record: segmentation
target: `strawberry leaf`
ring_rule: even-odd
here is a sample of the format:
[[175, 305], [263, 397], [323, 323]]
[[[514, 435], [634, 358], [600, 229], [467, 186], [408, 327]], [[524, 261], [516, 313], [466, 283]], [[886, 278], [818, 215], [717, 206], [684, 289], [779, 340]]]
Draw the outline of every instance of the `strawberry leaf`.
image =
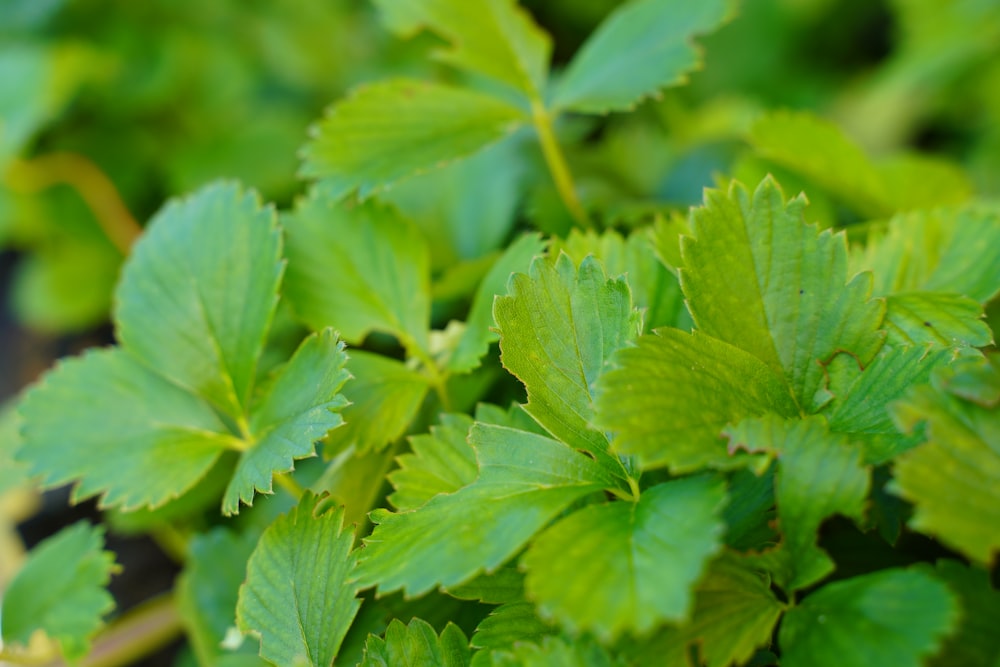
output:
[[392, 667], [404, 665], [410, 665], [426, 667], [466, 667], [470, 664], [471, 654], [467, 639], [462, 631], [454, 623], [449, 623], [438, 637], [430, 623], [414, 617], [407, 626], [395, 618], [386, 630], [384, 639], [369, 634], [361, 667]]
[[446, 414], [441, 416], [441, 424], [430, 427], [430, 434], [411, 436], [410, 441], [412, 452], [398, 457], [399, 468], [387, 476], [396, 491], [388, 497], [390, 501], [399, 511], [416, 509], [437, 495], [452, 493], [474, 482], [478, 474], [475, 452], [466, 440], [473, 423], [472, 418], [459, 414]]

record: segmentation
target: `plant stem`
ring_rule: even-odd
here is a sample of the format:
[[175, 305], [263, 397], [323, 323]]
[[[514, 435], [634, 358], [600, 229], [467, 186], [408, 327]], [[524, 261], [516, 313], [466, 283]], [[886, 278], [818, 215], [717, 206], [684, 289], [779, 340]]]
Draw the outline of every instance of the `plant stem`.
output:
[[555, 137], [552, 124], [552, 118], [543, 104], [540, 100], [535, 99], [531, 101], [532, 118], [534, 126], [538, 134], [542, 150], [548, 167], [556, 186], [558, 192], [564, 204], [577, 224], [584, 229], [592, 229], [593, 225], [578, 198], [573, 180], [564, 156]]
[[452, 408], [446, 385], [448, 374], [441, 371], [432, 356], [420, 346], [411, 335], [401, 336], [400, 341], [405, 349], [408, 356], [419, 361], [426, 371], [427, 379], [439, 397], [444, 411], [449, 412]]
[[306, 490], [299, 482], [292, 477], [290, 473], [277, 473], [273, 478], [276, 483], [292, 495], [296, 499], [301, 499]]
[[83, 156], [73, 153], [54, 152], [27, 160], [15, 159], [8, 167], [4, 180], [11, 189], [26, 194], [33, 194], [58, 184], [66, 184], [75, 189], [93, 213], [95, 218], [107, 237], [123, 255], [127, 255], [133, 243], [142, 232], [141, 227], [132, 216], [111, 180], [92, 162]]

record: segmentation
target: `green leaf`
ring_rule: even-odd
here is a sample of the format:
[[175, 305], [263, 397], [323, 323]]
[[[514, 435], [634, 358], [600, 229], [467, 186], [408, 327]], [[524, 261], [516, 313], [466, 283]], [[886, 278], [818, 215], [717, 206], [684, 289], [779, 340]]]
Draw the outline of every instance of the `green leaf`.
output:
[[901, 432], [893, 422], [889, 409], [890, 404], [903, 396], [910, 387], [926, 383], [935, 368], [951, 362], [955, 356], [955, 351], [943, 347], [909, 346], [896, 347], [886, 344], [872, 362], [860, 372], [853, 360], [846, 360], [852, 367], [851, 378], [842, 389], [831, 388], [836, 397], [826, 411], [832, 431], [850, 434], [851, 439], [863, 445], [865, 463], [879, 466], [919, 443], [919, 439]]
[[353, 379], [346, 385], [343, 393], [349, 404], [342, 412], [345, 422], [344, 426], [331, 433], [326, 442], [327, 455], [353, 447], [357, 453], [380, 450], [403, 435], [415, 417], [429, 389], [428, 378], [399, 361], [362, 350], [351, 350], [346, 365]]
[[936, 649], [958, 620], [958, 605], [947, 586], [930, 575], [917, 570], [890, 569], [829, 584], [808, 596], [785, 614], [779, 635], [783, 667], [868, 667], [872, 665], [892, 665], [900, 667], [919, 667]]
[[24, 442], [20, 455], [48, 487], [78, 480], [71, 495], [74, 503], [100, 493], [102, 506], [121, 505], [125, 510], [146, 506], [160, 506], [198, 483], [233, 440], [208, 404], [147, 369], [124, 349], [113, 349], [92, 350], [79, 357], [62, 361], [28, 392], [21, 406]]
[[669, 466], [673, 472], [693, 471], [706, 466], [724, 468], [746, 464], [745, 457], [734, 457], [727, 450], [721, 434], [725, 426], [743, 419], [772, 412], [787, 417], [798, 416], [798, 411], [781, 378], [762, 362], [734, 346], [697, 333], [691, 334], [664, 327], [652, 335], [639, 337], [638, 346], [622, 349], [615, 358], [616, 367], [600, 378], [596, 421], [603, 428], [615, 432], [614, 449], [622, 454], [637, 455], [645, 467]]
[[475, 648], [488, 650], [509, 648], [520, 642], [532, 642], [539, 641], [544, 637], [555, 633], [555, 628], [540, 618], [534, 604], [521, 601], [503, 604], [492, 611], [477, 627], [470, 644]]
[[34, 632], [40, 630], [59, 642], [63, 654], [68, 661], [75, 662], [88, 654], [92, 637], [102, 625], [102, 617], [114, 609], [114, 600], [105, 588], [116, 569], [113, 553], [104, 551], [103, 530], [80, 521], [38, 544], [31, 552], [28, 559], [4, 592], [0, 612], [0, 626], [4, 642], [26, 645]]
[[472, 659], [467, 639], [462, 631], [455, 625], [449, 622], [439, 638], [430, 624], [418, 618], [413, 618], [407, 626], [397, 619], [393, 620], [386, 631], [384, 640], [371, 634], [366, 644], [364, 658], [361, 663], [361, 667], [467, 667]]
[[909, 522], [910, 528], [929, 534], [977, 562], [990, 564], [1000, 550], [1000, 534], [995, 528], [1000, 522], [1000, 416], [996, 402], [980, 402], [966, 399], [952, 389], [953, 382], [966, 395], [974, 383], [989, 390], [995, 398], [1000, 390], [1000, 359], [994, 354], [987, 360], [968, 360], [937, 370], [931, 384], [918, 387], [893, 407], [893, 416], [900, 428], [908, 432], [925, 423], [927, 442], [895, 459], [894, 478], [888, 490], [915, 504], [915, 511]]
[[915, 153], [895, 155], [879, 163], [876, 167], [884, 184], [889, 203], [894, 210], [909, 210], [930, 209], [943, 206], [963, 204], [971, 198], [975, 189], [965, 171], [958, 165], [939, 158]]
[[587, 506], [563, 519], [542, 533], [528, 549], [520, 562], [527, 573], [525, 584], [527, 597], [537, 603], [542, 617], [554, 618], [571, 634], [592, 630], [606, 644], [626, 631], [641, 636], [664, 622], [684, 620], [689, 614], [693, 587], [702, 574], [707, 560], [719, 550], [725, 526], [718, 516], [726, 500], [725, 485], [721, 479], [703, 476], [666, 482], [644, 491], [636, 503], [623, 501]]
[[509, 651], [479, 652], [472, 663], [472, 667], [551, 667], [555, 665], [563, 665], [577, 667], [620, 667], [622, 663], [614, 660], [601, 645], [589, 638], [578, 639], [571, 642], [559, 637], [545, 637], [540, 644], [522, 643], [518, 644]]
[[294, 460], [315, 455], [315, 442], [343, 423], [343, 418], [336, 412], [348, 403], [339, 392], [350, 375], [344, 368], [346, 359], [342, 344], [330, 328], [306, 338], [287, 364], [279, 372], [260, 403], [254, 406], [250, 421], [248, 439], [249, 448], [243, 452], [223, 499], [223, 512], [228, 515], [238, 513], [240, 502], [251, 505], [255, 492], [272, 493], [272, 474], [294, 470]]
[[354, 205], [337, 202], [316, 189], [309, 197], [299, 202], [294, 212], [281, 218], [286, 234], [288, 269], [285, 293], [297, 315], [314, 331], [333, 326], [349, 344], [360, 344], [371, 331], [393, 334], [407, 345], [426, 349], [430, 315], [429, 258], [426, 244], [417, 229], [394, 210], [371, 202]]
[[939, 292], [894, 293], [886, 298], [887, 307], [884, 326], [888, 331], [887, 342], [894, 345], [930, 343], [947, 347], [982, 347], [992, 344], [993, 338], [990, 328], [983, 320], [983, 310], [979, 303], [970, 298], [951, 293]]
[[501, 361], [509, 371], [524, 383], [529, 398], [525, 409], [554, 436], [563, 442], [590, 452], [612, 467], [621, 465], [607, 453], [608, 443], [605, 434], [593, 428], [593, 388], [611, 355], [637, 335], [641, 324], [641, 316], [632, 308], [630, 291], [624, 280], [607, 278], [599, 262], [591, 257], [584, 259], [578, 271], [568, 256], [561, 255], [554, 265], [541, 257], [533, 262], [529, 274], [515, 274], [510, 279], [508, 296], [497, 298], [494, 304], [494, 314], [500, 334]]
[[22, 439], [20, 433], [20, 418], [14, 403], [10, 403], [0, 408], [0, 496], [9, 490], [25, 484], [30, 478], [28, 467], [24, 462], [15, 460], [15, 456], [22, 446]]
[[[238, 535], [221, 527], [195, 537], [191, 542], [185, 567], [176, 584], [178, 610], [189, 641], [201, 665], [212, 665], [227, 653], [221, 645], [230, 628], [235, 625], [238, 592], [246, 574], [246, 564], [256, 544], [256, 536], [250, 534]], [[254, 656], [253, 661], [262, 662]]]
[[989, 575], [986, 571], [972, 568], [953, 560], [939, 560], [933, 570], [928, 566], [926, 570], [947, 583], [952, 592], [958, 594], [961, 610], [961, 621], [956, 632], [949, 636], [943, 647], [930, 663], [934, 667], [966, 667], [995, 666], [1000, 664], [1000, 637], [995, 630], [995, 619], [1000, 618], [1000, 594], [990, 583]]
[[847, 249], [844, 235], [823, 231], [804, 223], [802, 197], [786, 202], [778, 185], [767, 177], [752, 194], [735, 182], [727, 195], [719, 191], [706, 191], [706, 206], [692, 211], [692, 238], [682, 239], [683, 267], [680, 271], [681, 284], [698, 330], [749, 352], [784, 377], [801, 410], [814, 413], [827, 399], [823, 364], [839, 353], [849, 353], [865, 366], [882, 346], [883, 335], [879, 330], [886, 305], [880, 300], [869, 300], [872, 276], [862, 273], [847, 281]]
[[524, 122], [525, 116], [523, 111], [495, 97], [467, 89], [409, 79], [395, 79], [365, 85], [354, 89], [346, 99], [332, 106], [313, 131], [313, 139], [305, 146], [303, 176], [322, 179], [322, 186], [337, 198], [356, 190], [362, 198], [388, 187], [398, 180], [471, 154], [502, 138]]
[[700, 52], [692, 45], [693, 36], [714, 30], [731, 14], [732, 3], [727, 0], [715, 0], [687, 4], [661, 0], [633, 0], [614, 11], [585, 42], [568, 66], [555, 91], [553, 107], [559, 110], [601, 114], [632, 109], [644, 98], [657, 95], [663, 88], [686, 83], [688, 73], [701, 66]]
[[387, 476], [396, 491], [388, 497], [390, 501], [399, 511], [416, 509], [438, 494], [453, 493], [477, 480], [478, 471], [475, 452], [466, 439], [474, 420], [462, 414], [446, 414], [441, 416], [441, 424], [430, 427], [430, 434], [411, 436], [410, 441], [412, 452], [398, 457], [399, 468]]
[[401, 589], [409, 596], [420, 595], [437, 586], [448, 587], [468, 581], [479, 572], [496, 570], [523, 547], [537, 532], [577, 499], [604, 488], [618, 488], [624, 484], [591, 458], [550, 438], [504, 427], [475, 424], [468, 437], [479, 462], [478, 480], [454, 493], [436, 496], [416, 510], [394, 513], [374, 511], [370, 518], [379, 525], [365, 541], [356, 575], [361, 587], [377, 585], [381, 594]]
[[513, 602], [519, 602], [524, 600], [524, 577], [520, 570], [513, 566], [508, 566], [488, 574], [483, 574], [468, 582], [458, 586], [450, 587], [446, 590], [447, 594], [462, 600], [472, 600], [489, 604], [503, 604]]
[[528, 270], [534, 258], [545, 251], [545, 243], [539, 234], [526, 234], [514, 241], [494, 264], [479, 285], [472, 303], [466, 323], [466, 328], [448, 363], [448, 368], [457, 373], [468, 372], [480, 366], [482, 357], [488, 352], [490, 343], [497, 341], [499, 337], [492, 329], [494, 324], [493, 311], [495, 296], [505, 294], [508, 280], [512, 274]]
[[881, 295], [918, 291], [927, 291], [957, 293], [985, 304], [1000, 292], [1000, 211], [996, 207], [971, 206], [962, 208], [919, 211], [893, 217], [884, 234], [870, 234], [865, 247], [855, 249], [851, 257], [851, 271], [871, 270], [875, 277], [874, 293]]
[[240, 588], [237, 609], [237, 624], [241, 632], [259, 635], [261, 640], [260, 656], [276, 665], [324, 667], [331, 664], [360, 606], [356, 586], [347, 582], [355, 560], [351, 549], [354, 537], [351, 531], [342, 529], [342, 509], [331, 509], [325, 500], [307, 492], [296, 508], [276, 521], [265, 531], [248, 563], [246, 581]]
[[514, 0], [484, 0], [473, 5], [461, 0], [374, 0], [390, 30], [408, 36], [425, 27], [451, 44], [452, 49], [437, 51], [437, 57], [453, 66], [496, 79], [532, 97], [540, 97], [545, 85], [551, 48], [551, 39]]
[[775, 626], [784, 608], [771, 591], [767, 577], [747, 567], [739, 558], [727, 553], [711, 563], [705, 576], [696, 587], [694, 608], [690, 620], [680, 625], [669, 626], [658, 631], [648, 640], [635, 642], [626, 647], [627, 655], [637, 664], [688, 665], [692, 648], [697, 646], [700, 660], [692, 664], [708, 667], [727, 667], [732, 664], [745, 664], [758, 648], [769, 644]]
[[646, 229], [634, 232], [626, 239], [612, 230], [599, 235], [593, 232], [582, 233], [574, 228], [564, 242], [555, 242], [550, 252], [555, 255], [564, 250], [575, 262], [580, 262], [588, 255], [593, 255], [603, 263], [610, 276], [625, 276], [629, 285], [635, 306], [643, 312], [643, 329], [645, 333], [662, 326], [676, 326], [685, 311], [679, 284], [676, 278], [657, 257]]
[[741, 447], [753, 452], [766, 451], [775, 456], [778, 462], [775, 489], [779, 526], [784, 538], [778, 548], [787, 551], [790, 560], [787, 573], [781, 573], [779, 584], [791, 591], [814, 584], [834, 570], [834, 562], [816, 545], [820, 524], [835, 513], [861, 521], [870, 486], [870, 471], [862, 465], [862, 451], [844, 435], [829, 432], [825, 419], [818, 416], [796, 421], [785, 421], [772, 415], [761, 418], [747, 420], [726, 430], [732, 448]]
[[185, 200], [170, 202], [150, 223], [124, 267], [116, 296], [117, 336], [123, 346], [166, 378], [202, 397], [235, 420], [246, 414], [258, 360], [276, 307], [283, 266], [281, 258], [281, 239], [274, 212], [261, 207], [257, 197], [231, 183], [209, 185]]

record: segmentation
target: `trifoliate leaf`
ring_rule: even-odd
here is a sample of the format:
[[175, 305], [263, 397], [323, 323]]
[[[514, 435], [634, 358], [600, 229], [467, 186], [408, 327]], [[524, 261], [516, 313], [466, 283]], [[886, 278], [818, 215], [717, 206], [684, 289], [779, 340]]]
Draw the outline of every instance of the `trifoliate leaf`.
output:
[[600, 489], [619, 489], [624, 483], [591, 458], [550, 438], [503, 427], [476, 424], [468, 435], [479, 463], [479, 478], [456, 493], [436, 496], [416, 510], [397, 513], [375, 511], [370, 518], [379, 525], [365, 541], [356, 575], [362, 588], [377, 585], [381, 594], [401, 589], [409, 596], [420, 595], [437, 586], [450, 587], [467, 581], [481, 571], [492, 572], [519, 551], [537, 532], [573, 502]]
[[782, 667], [866, 667], [889, 664], [900, 667], [919, 667], [936, 649], [958, 621], [958, 604], [948, 587], [930, 575], [917, 570], [889, 569], [825, 585], [785, 613], [779, 635]]
[[614, 660], [602, 646], [591, 638], [581, 638], [572, 642], [556, 637], [545, 637], [540, 644], [520, 643], [508, 651], [482, 651], [477, 653], [472, 663], [472, 667], [551, 667], [555, 665], [563, 665], [577, 667], [622, 667], [622, 662]]
[[782, 379], [761, 361], [738, 348], [698, 333], [689, 334], [665, 327], [652, 335], [639, 337], [637, 346], [622, 349], [615, 358], [616, 367], [600, 378], [596, 421], [601, 427], [615, 432], [614, 447], [619, 453], [639, 456], [644, 467], [668, 466], [675, 472], [691, 471], [707, 466], [726, 468], [747, 463], [730, 455], [720, 434], [727, 424], [771, 412], [788, 417], [798, 416], [798, 411]]
[[206, 399], [235, 420], [246, 414], [257, 365], [276, 305], [283, 267], [280, 235], [273, 211], [261, 207], [256, 195], [243, 192], [237, 185], [224, 183], [207, 186], [187, 199], [172, 202], [153, 218], [124, 267], [116, 296], [117, 335], [124, 347], [166, 378]]
[[[238, 592], [246, 574], [246, 564], [257, 542], [254, 535], [237, 535], [225, 529], [218, 528], [208, 533], [196, 536], [191, 542], [187, 562], [176, 586], [178, 610], [189, 641], [201, 665], [212, 665], [221, 657], [227, 654], [221, 645], [227, 633], [235, 624]], [[247, 641], [240, 653], [253, 648]], [[246, 660], [261, 662], [259, 658], [247, 655]]]
[[91, 350], [81, 357], [63, 361], [27, 394], [21, 406], [24, 442], [19, 455], [48, 486], [78, 480], [71, 496], [75, 502], [100, 494], [103, 506], [121, 505], [125, 509], [160, 505], [188, 490], [206, 474], [224, 450], [234, 445], [235, 437], [225, 434], [225, 427], [208, 404], [157, 375], [123, 349]]
[[461, 0], [374, 0], [390, 30], [408, 37], [422, 28], [430, 30], [451, 44], [452, 49], [437, 51], [438, 58], [456, 67], [484, 75], [503, 82], [532, 97], [540, 97], [547, 77], [551, 45], [551, 39], [514, 0], [484, 0], [473, 5]]
[[620, 501], [588, 506], [569, 515], [542, 533], [528, 549], [520, 562], [526, 571], [526, 596], [537, 603], [542, 616], [553, 618], [572, 634], [590, 630], [605, 642], [613, 641], [624, 631], [643, 635], [664, 622], [685, 620], [689, 612], [693, 585], [701, 576], [707, 560], [719, 550], [725, 526], [718, 516], [726, 499], [724, 482], [717, 478], [698, 476], [664, 483], [643, 491], [637, 502]]
[[406, 177], [473, 153], [502, 138], [524, 121], [523, 111], [495, 97], [471, 90], [415, 80], [396, 79], [365, 85], [354, 90], [346, 99], [332, 106], [314, 130], [312, 140], [305, 146], [303, 174], [308, 177], [321, 179], [322, 186], [337, 199], [357, 189], [362, 199]]
[[827, 399], [823, 363], [842, 351], [852, 355], [863, 365], [868, 363], [882, 345], [883, 335], [879, 330], [885, 307], [881, 300], [869, 300], [872, 276], [860, 273], [848, 282], [845, 235], [822, 231], [804, 222], [802, 197], [786, 202], [778, 185], [767, 177], [752, 194], [735, 182], [727, 193], [707, 191], [705, 206], [692, 212], [692, 238], [683, 238], [680, 281], [696, 326], [702, 332], [748, 351], [784, 378], [802, 411], [815, 412]]
[[843, 435], [829, 432], [825, 419], [819, 416], [790, 422], [769, 414], [765, 417], [746, 420], [727, 430], [731, 448], [742, 447], [754, 452], [765, 451], [774, 455], [779, 463], [774, 484], [779, 526], [784, 538], [778, 548], [789, 552], [788, 572], [779, 575], [781, 585], [790, 591], [813, 584], [834, 570], [834, 562], [816, 544], [821, 522], [836, 513], [861, 521], [870, 485], [870, 471], [862, 465], [862, 450]]
[[491, 650], [511, 648], [516, 642], [539, 642], [543, 637], [557, 632], [554, 627], [540, 618], [534, 604], [521, 601], [503, 604], [492, 611], [477, 627], [470, 644], [475, 648]]
[[343, 418], [337, 412], [348, 403], [339, 392], [350, 375], [345, 369], [346, 355], [333, 330], [326, 329], [306, 338], [287, 364], [280, 371], [259, 404], [254, 406], [247, 436], [249, 448], [243, 452], [223, 499], [223, 513], [237, 514], [240, 502], [251, 505], [255, 491], [271, 493], [273, 473], [292, 471], [294, 460], [315, 455], [315, 442], [343, 423]]
[[528, 402], [525, 409], [556, 438], [574, 447], [585, 449], [612, 467], [621, 467], [614, 457], [607, 455], [608, 443], [606, 435], [592, 427], [594, 385], [612, 354], [638, 335], [641, 318], [632, 307], [630, 291], [624, 280], [607, 278], [599, 262], [592, 257], [584, 259], [578, 271], [568, 256], [561, 255], [555, 265], [542, 258], [533, 261], [529, 275], [516, 274], [510, 278], [509, 296], [497, 298], [494, 305], [494, 314], [500, 333], [501, 361], [506, 368], [523, 382], [527, 390]]
[[972, 667], [1000, 665], [1000, 635], [996, 631], [996, 619], [1000, 617], [1000, 592], [990, 585], [989, 575], [986, 571], [972, 568], [953, 560], [939, 560], [933, 570], [928, 566], [925, 570], [947, 583], [952, 592], [958, 595], [961, 609], [961, 621], [956, 632], [949, 636], [942, 648], [931, 662], [934, 667]]
[[970, 298], [956, 294], [941, 292], [894, 293], [886, 298], [887, 307], [884, 325], [888, 332], [887, 341], [891, 345], [933, 344], [949, 347], [985, 347], [993, 342], [992, 332], [983, 319], [983, 310], [979, 303]]
[[361, 350], [350, 350], [347, 364], [352, 380], [346, 385], [343, 393], [349, 404], [342, 412], [345, 423], [343, 427], [332, 432], [326, 442], [328, 455], [354, 447], [357, 453], [380, 450], [403, 435], [418, 411], [430, 386], [426, 377], [397, 360]]
[[474, 420], [462, 414], [446, 414], [441, 416], [441, 424], [430, 427], [430, 434], [411, 436], [410, 441], [412, 452], [398, 457], [399, 468], [387, 476], [396, 490], [389, 497], [390, 502], [400, 511], [416, 509], [438, 494], [455, 492], [475, 481], [478, 475], [478, 469], [475, 452], [466, 439]]
[[898, 347], [886, 345], [863, 371], [859, 372], [853, 360], [846, 362], [853, 365], [851, 380], [842, 389], [833, 387], [835, 397], [826, 412], [832, 432], [850, 433], [851, 439], [864, 445], [864, 462], [875, 465], [882, 464], [919, 443], [920, 438], [902, 433], [893, 422], [888, 407], [894, 401], [902, 397], [909, 388], [926, 383], [934, 368], [952, 361], [955, 355], [954, 351], [943, 347], [905, 346]]
[[727, 0], [714, 0], [696, 3], [678, 3], [667, 0], [633, 0], [614, 11], [585, 42], [571, 62], [556, 88], [553, 105], [557, 110], [600, 114], [631, 109], [644, 98], [657, 95], [663, 88], [684, 83], [689, 73], [701, 65], [700, 54], [692, 44], [694, 35], [704, 34], [718, 27], [730, 14], [732, 3]]
[[895, 210], [886, 185], [877, 169], [860, 147], [843, 133], [835, 124], [807, 112], [773, 111], [756, 120], [747, 138], [760, 155], [804, 176], [843, 199], [859, 212], [870, 217], [889, 215]]
[[677, 326], [684, 308], [683, 299], [677, 279], [657, 257], [648, 235], [642, 231], [634, 232], [625, 239], [613, 230], [598, 236], [595, 232], [582, 233], [574, 228], [565, 241], [555, 243], [550, 252], [554, 255], [564, 251], [576, 262], [580, 262], [588, 255], [593, 255], [602, 262], [609, 276], [625, 276], [630, 288], [635, 306], [643, 311], [643, 330], [647, 332], [662, 326]]
[[522, 273], [528, 270], [534, 258], [544, 253], [545, 243], [538, 234], [529, 234], [521, 237], [510, 245], [501, 257], [495, 262], [481, 282], [474, 299], [466, 323], [466, 328], [448, 363], [448, 368], [454, 372], [459, 373], [470, 371], [479, 366], [481, 358], [488, 352], [489, 344], [500, 338], [492, 329], [494, 324], [493, 307], [495, 296], [505, 294], [508, 280], [512, 273]]
[[307, 492], [297, 507], [277, 520], [265, 531], [248, 563], [246, 581], [240, 588], [237, 609], [237, 625], [242, 632], [258, 635], [261, 640], [260, 656], [276, 665], [326, 667], [331, 664], [360, 606], [360, 601], [356, 599], [357, 588], [347, 581], [355, 560], [351, 551], [354, 535], [342, 526], [343, 510], [330, 508], [327, 501]]
[[3, 593], [0, 623], [3, 642], [26, 644], [37, 629], [59, 642], [63, 655], [74, 663], [89, 652], [91, 638], [102, 625], [102, 617], [114, 608], [114, 600], [105, 588], [116, 568], [113, 554], [104, 550], [103, 529], [80, 522], [43, 541], [32, 550], [28, 559]]
[[953, 382], [969, 394], [970, 380], [1000, 392], [1000, 362], [994, 354], [989, 360], [966, 360], [938, 370], [929, 385], [919, 386], [893, 407], [893, 416], [900, 428], [908, 432], [925, 423], [927, 442], [896, 458], [890, 491], [915, 504], [915, 511], [909, 523], [911, 528], [931, 535], [975, 561], [988, 564], [994, 561], [1000, 549], [1000, 531], [995, 530], [1000, 523], [1000, 415], [995, 404], [983, 404], [965, 399], [950, 390]]
[[[632, 642], [625, 651], [635, 664], [655, 664], [683, 666], [727, 667], [732, 664], [743, 664], [750, 659], [756, 649], [769, 643], [775, 626], [784, 607], [774, 596], [764, 575], [749, 568], [734, 555], [726, 554], [711, 563], [705, 576], [695, 589], [695, 604], [690, 620], [682, 624], [662, 628], [646, 641]], [[697, 645], [700, 659], [696, 662], [690, 660], [691, 651]]]
[[994, 207], [969, 207], [915, 212], [894, 217], [883, 235], [870, 235], [865, 247], [854, 250], [851, 257], [851, 271], [871, 270], [875, 276], [874, 292], [881, 295], [918, 291], [957, 293], [985, 304], [1000, 291], [1000, 211]]
[[298, 316], [314, 331], [333, 326], [349, 344], [361, 344], [368, 333], [378, 331], [394, 335], [409, 346], [414, 345], [426, 350], [430, 316], [429, 283], [429, 256], [425, 242], [416, 228], [394, 210], [372, 202], [354, 205], [336, 202], [317, 189], [282, 220], [286, 233], [288, 273], [284, 292]]
[[456, 625], [449, 623], [438, 637], [430, 623], [414, 617], [407, 626], [397, 619], [393, 620], [386, 631], [384, 639], [369, 634], [361, 667], [467, 667], [471, 659], [471, 653], [466, 636]]

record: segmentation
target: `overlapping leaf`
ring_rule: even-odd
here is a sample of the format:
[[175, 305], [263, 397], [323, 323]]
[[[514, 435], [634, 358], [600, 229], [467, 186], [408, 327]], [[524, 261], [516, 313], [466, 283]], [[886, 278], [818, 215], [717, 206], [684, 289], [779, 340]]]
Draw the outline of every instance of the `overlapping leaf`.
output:
[[471, 653], [466, 636], [456, 625], [449, 623], [439, 637], [430, 624], [418, 618], [414, 618], [406, 626], [397, 619], [392, 621], [387, 629], [383, 639], [370, 634], [366, 645], [364, 657], [360, 667], [400, 667], [404, 666], [423, 667], [467, 667], [471, 659]]
[[589, 630], [605, 641], [612, 641], [624, 631], [643, 635], [665, 621], [680, 621], [688, 616], [693, 585], [703, 572], [707, 559], [719, 550], [724, 526], [719, 517], [726, 496], [723, 481], [709, 477], [692, 477], [660, 484], [643, 492], [637, 502], [618, 502], [590, 505], [566, 517], [542, 533], [528, 549], [521, 561], [527, 572], [525, 585], [528, 598], [536, 602], [542, 615], [553, 618], [573, 633]]
[[930, 664], [936, 667], [977, 667], [984, 664], [993, 667], [1000, 664], [1000, 636], [995, 631], [995, 619], [1000, 617], [1000, 593], [991, 585], [987, 571], [965, 565], [953, 560], [940, 560], [933, 569], [927, 566], [927, 570], [946, 583], [953, 593], [957, 594], [961, 610], [961, 620], [957, 630], [947, 638], [945, 644]]
[[540, 618], [536, 606], [529, 602], [517, 601], [503, 604], [494, 609], [477, 627], [471, 642], [472, 647], [485, 650], [507, 649], [519, 642], [534, 642], [556, 632], [554, 627]]
[[331, 508], [324, 499], [307, 492], [297, 507], [273, 523], [264, 533], [249, 560], [245, 583], [240, 587], [237, 608], [237, 625], [242, 632], [258, 635], [261, 640], [260, 656], [276, 665], [307, 665], [311, 667], [326, 667], [331, 664], [360, 606], [356, 596], [357, 588], [347, 580], [355, 561], [351, 551], [354, 535], [342, 526], [343, 510]]
[[468, 89], [414, 80], [397, 79], [370, 84], [356, 89], [344, 100], [334, 105], [315, 129], [313, 139], [306, 145], [304, 175], [322, 180], [323, 185], [336, 199], [357, 189], [363, 198], [406, 177], [449, 161], [464, 157], [498, 140], [516, 128], [524, 119], [524, 111], [500, 99]]
[[983, 347], [993, 343], [993, 335], [988, 325], [983, 320], [983, 310], [981, 305], [970, 298], [956, 294], [940, 292], [896, 293], [887, 297], [887, 311], [884, 325], [888, 332], [887, 342], [894, 345], [931, 344], [947, 347]]
[[481, 651], [473, 658], [472, 667], [549, 667], [555, 665], [572, 665], [576, 667], [621, 667], [622, 663], [614, 659], [602, 646], [592, 639], [582, 639], [571, 642], [559, 637], [545, 637], [540, 644], [528, 643], [521, 643], [506, 651]]
[[658, 94], [663, 88], [685, 82], [687, 75], [701, 64], [700, 54], [692, 45], [693, 37], [713, 30], [726, 19], [733, 6], [728, 0], [716, 0], [694, 3], [680, 3], [667, 0], [634, 0], [623, 5], [611, 14], [587, 40], [570, 63], [555, 89], [553, 104], [555, 109], [600, 114], [631, 109], [644, 98]]
[[917, 667], [934, 652], [959, 619], [957, 601], [946, 585], [930, 575], [917, 570], [890, 569], [829, 584], [808, 596], [785, 614], [779, 635], [782, 665], [789, 667], [866, 667], [879, 664], [890, 664], [902, 667]]
[[431, 427], [429, 434], [410, 437], [412, 452], [398, 457], [399, 468], [388, 475], [395, 489], [388, 499], [400, 511], [416, 509], [438, 494], [452, 493], [472, 483], [479, 474], [474, 450], [466, 440], [473, 422], [471, 418], [460, 414], [446, 414], [441, 417], [441, 424]]
[[63, 655], [70, 661], [77, 661], [89, 652], [91, 638], [102, 625], [102, 617], [114, 608], [114, 600], [105, 588], [115, 570], [114, 555], [104, 550], [103, 530], [82, 522], [64, 529], [35, 547], [24, 565], [4, 592], [0, 614], [0, 634], [5, 642], [26, 645], [34, 632], [40, 630], [59, 642]]
[[909, 523], [912, 528], [932, 535], [975, 561], [988, 564], [994, 561], [1000, 549], [1000, 534], [995, 528], [1000, 522], [1000, 411], [1000, 360], [995, 354], [984, 360], [970, 359], [937, 371], [931, 384], [918, 387], [893, 407], [893, 417], [903, 431], [911, 431], [925, 423], [926, 443], [899, 456], [895, 461], [892, 491], [915, 504], [915, 511]]

